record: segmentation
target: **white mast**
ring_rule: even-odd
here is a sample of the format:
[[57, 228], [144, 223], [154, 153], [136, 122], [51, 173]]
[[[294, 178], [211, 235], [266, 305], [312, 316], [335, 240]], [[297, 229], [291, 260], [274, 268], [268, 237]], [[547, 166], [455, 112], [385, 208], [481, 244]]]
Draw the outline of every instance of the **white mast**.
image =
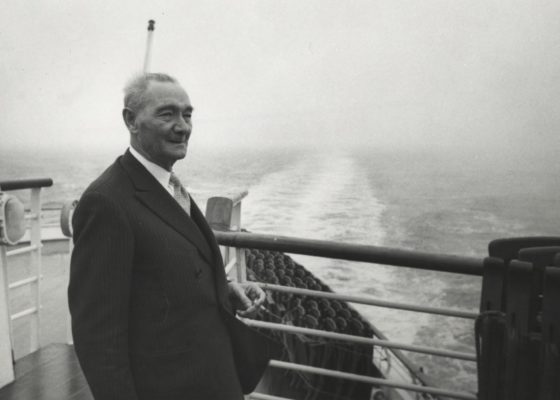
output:
[[149, 69], [150, 60], [151, 56], [151, 51], [153, 36], [155, 21], [153, 20], [149, 20], [148, 22], [148, 26], [147, 30], [148, 30], [146, 46], [146, 50], [143, 71], [145, 73], [147, 73]]

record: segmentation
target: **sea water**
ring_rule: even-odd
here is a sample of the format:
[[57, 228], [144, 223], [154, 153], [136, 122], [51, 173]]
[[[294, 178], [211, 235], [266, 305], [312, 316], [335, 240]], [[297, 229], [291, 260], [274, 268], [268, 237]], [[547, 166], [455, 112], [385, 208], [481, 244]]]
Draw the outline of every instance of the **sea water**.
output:
[[[496, 238], [531, 235], [560, 235], [560, 211], [557, 198], [560, 191], [560, 163], [541, 159], [520, 161], [477, 153], [465, 154], [430, 151], [376, 150], [327, 150], [272, 148], [256, 148], [212, 150], [190, 148], [187, 161], [177, 163], [175, 169], [203, 210], [208, 197], [248, 190], [250, 195], [243, 201], [242, 226], [252, 232], [400, 248], [438, 253], [482, 257], [486, 254], [488, 242]], [[336, 291], [345, 294], [370, 296], [393, 301], [477, 311], [482, 279], [463, 275], [299, 256], [293, 256]], [[95, 151], [60, 149], [56, 151], [0, 150], [0, 180], [22, 178], [51, 177], [55, 186], [44, 191], [44, 202], [47, 206], [78, 198], [89, 182], [101, 173], [118, 155], [118, 151]], [[474, 353], [473, 321], [359, 305], [355, 305], [361, 313], [392, 340], [465, 352]], [[472, 362], [407, 353], [409, 357], [441, 386], [468, 391], [476, 391], [476, 368]]]

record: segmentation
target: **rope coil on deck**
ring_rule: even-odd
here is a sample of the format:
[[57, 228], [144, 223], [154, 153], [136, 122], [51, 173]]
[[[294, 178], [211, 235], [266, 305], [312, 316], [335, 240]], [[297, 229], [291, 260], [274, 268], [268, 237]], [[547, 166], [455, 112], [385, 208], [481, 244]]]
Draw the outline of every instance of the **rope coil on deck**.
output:
[[[284, 326], [301, 327], [301, 333], [288, 333], [278, 329], [266, 331], [283, 342], [286, 350], [282, 361], [341, 371], [352, 371], [358, 374], [371, 377], [382, 377], [381, 373], [372, 362], [373, 345], [366, 341], [374, 336], [374, 329], [357, 311], [344, 301], [276, 291], [267, 291], [268, 301], [267, 308], [259, 312], [256, 319], [262, 321], [261, 330], [268, 323], [280, 323]], [[292, 288], [310, 289], [327, 293], [332, 290], [289, 256], [279, 252], [263, 250], [246, 250], [247, 276], [248, 280], [266, 284], [281, 285]], [[289, 398], [319, 399], [324, 400], [345, 398], [360, 399], [369, 399], [371, 392], [371, 384], [350, 380], [343, 380], [324, 375], [310, 374], [303, 371], [278, 370], [269, 372], [283, 375], [274, 381], [290, 383], [281, 387], [276, 387], [273, 392]], [[340, 333], [364, 338], [366, 342], [352, 343], [337, 339], [306, 334], [306, 329]]]

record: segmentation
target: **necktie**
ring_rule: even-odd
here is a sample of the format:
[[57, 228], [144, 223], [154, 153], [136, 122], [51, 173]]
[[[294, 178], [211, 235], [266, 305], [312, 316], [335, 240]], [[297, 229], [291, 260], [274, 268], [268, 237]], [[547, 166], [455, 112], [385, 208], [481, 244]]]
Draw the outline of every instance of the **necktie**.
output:
[[169, 184], [173, 187], [174, 191], [174, 198], [190, 217], [191, 211], [191, 204], [189, 195], [181, 183], [178, 177], [173, 173], [171, 173]]

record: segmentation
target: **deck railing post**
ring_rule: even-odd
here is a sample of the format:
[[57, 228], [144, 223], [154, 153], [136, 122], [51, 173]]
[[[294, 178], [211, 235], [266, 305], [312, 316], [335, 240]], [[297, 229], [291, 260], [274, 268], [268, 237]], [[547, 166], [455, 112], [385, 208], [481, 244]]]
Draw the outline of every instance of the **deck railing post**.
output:
[[[71, 322], [72, 322], [69, 307], [67, 303], [66, 314], [66, 340], [67, 344], [72, 345], [74, 344], [73, 339], [72, 329]], [[69, 262], [65, 262], [65, 268], [66, 282], [69, 282], [70, 274], [70, 267]], [[72, 238], [71, 236], [68, 245], [69, 251], [68, 249], [68, 254], [71, 255], [74, 247]], [[68, 299], [66, 295], [66, 300], [68, 303]]]
[[31, 297], [33, 300], [36, 311], [30, 321], [30, 352], [34, 352], [40, 348], [41, 322], [41, 296], [40, 291], [42, 276], [42, 270], [41, 249], [42, 245], [41, 240], [41, 188], [31, 188], [31, 211], [30, 236], [30, 244], [35, 247], [31, 254], [32, 263], [31, 261], [32, 275], [36, 276], [37, 280], [30, 285]]
[[[206, 218], [212, 229], [220, 231], [237, 232], [241, 231], [241, 212], [242, 200], [248, 193], [246, 190], [238, 194], [230, 196], [217, 196], [209, 198], [207, 202], [206, 213]], [[232, 278], [239, 282], [244, 282], [246, 278], [245, 249], [226, 247], [222, 249], [222, 254], [226, 268], [226, 273]], [[235, 273], [232, 273], [232, 263], [235, 267]]]
[[236, 260], [237, 258], [236, 267], [236, 277], [238, 282], [245, 282], [247, 279], [246, 268], [245, 249], [238, 249], [240, 248], [236, 249]]
[[0, 388], [8, 384], [14, 380], [13, 359], [13, 342], [11, 334], [11, 327], [8, 292], [7, 259], [6, 249], [4, 245], [0, 245], [0, 260], [1, 264], [0, 273]]
[[[78, 203], [77, 199], [72, 201], [68, 201], [63, 204], [60, 214], [60, 227], [63, 234], [69, 239], [68, 248], [68, 254], [71, 256], [74, 247], [72, 235], [73, 234], [72, 225], [72, 218], [74, 210]], [[66, 312], [66, 340], [68, 345], [73, 345], [73, 338], [71, 326], [71, 317], [68, 304], [67, 303]], [[66, 281], [69, 282], [70, 274], [70, 262], [65, 262], [65, 271]]]
[[[235, 248], [236, 266], [236, 277], [238, 282], [246, 282], [246, 270], [245, 249], [239, 248]], [[230, 231], [241, 231], [241, 217], [242, 199], [240, 199], [233, 205]]]

